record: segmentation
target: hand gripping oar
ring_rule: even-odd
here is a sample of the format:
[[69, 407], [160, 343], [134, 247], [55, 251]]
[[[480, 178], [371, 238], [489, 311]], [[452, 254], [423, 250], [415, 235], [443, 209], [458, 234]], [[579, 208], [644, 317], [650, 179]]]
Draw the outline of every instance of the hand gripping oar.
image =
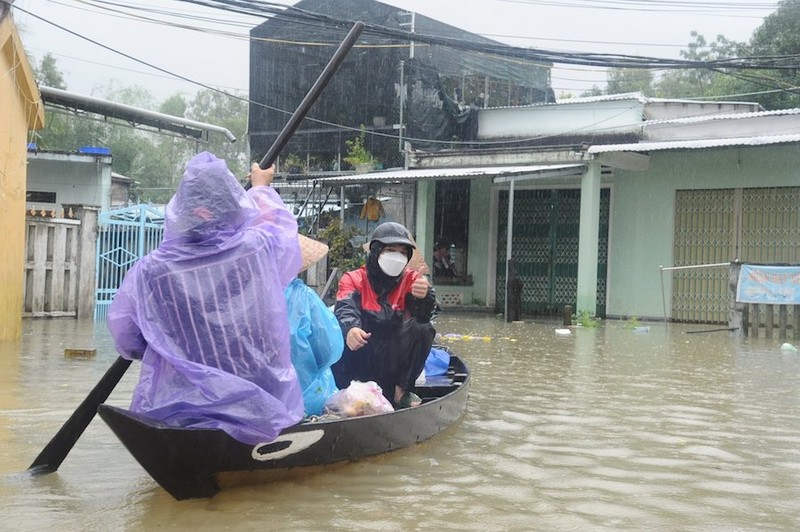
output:
[[27, 470], [37, 473], [50, 473], [56, 471], [95, 415], [100, 404], [105, 401], [131, 364], [130, 360], [119, 357], [117, 359], [57, 433], [40, 453]]
[[[263, 169], [269, 168], [275, 161], [314, 103], [342, 63], [345, 57], [357, 40], [364, 28], [364, 23], [357, 20], [316, 81], [292, 115], [272, 145], [262, 159], [258, 165]], [[243, 188], [247, 189], [252, 188], [249, 179]]]

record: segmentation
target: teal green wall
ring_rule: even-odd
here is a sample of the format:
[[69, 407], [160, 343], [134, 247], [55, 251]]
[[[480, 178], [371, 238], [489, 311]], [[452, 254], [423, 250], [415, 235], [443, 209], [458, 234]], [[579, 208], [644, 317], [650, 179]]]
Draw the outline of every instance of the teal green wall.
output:
[[[664, 273], [665, 296], [662, 300], [660, 266], [672, 266], [675, 190], [751, 187], [800, 186], [800, 144], [770, 146], [651, 152], [650, 169], [642, 172], [614, 170], [613, 177], [603, 176], [602, 187], [611, 186], [607, 299], [605, 312], [612, 317], [664, 318], [664, 301], [668, 317], [670, 312], [671, 290], [671, 274]], [[473, 276], [473, 290], [463, 289], [466, 304], [486, 305], [494, 296], [486, 294], [490, 284], [491, 262], [497, 235], [491, 233], [498, 226], [492, 218], [497, 216], [495, 203], [497, 190], [508, 189], [508, 185], [493, 185], [491, 178], [476, 178], [471, 181], [468, 272]], [[417, 228], [424, 219], [427, 229], [417, 240], [425, 239], [426, 260], [431, 263], [434, 191], [433, 183], [419, 182]], [[530, 187], [563, 188], [580, 186], [580, 178], [519, 181], [516, 190]]]
[[752, 187], [800, 186], [800, 145], [788, 145], [653, 152], [650, 156], [650, 169], [643, 172], [614, 171], [611, 199], [611, 216], [608, 269], [609, 273], [606, 310], [608, 315], [622, 317], [634, 315], [640, 317], [662, 318], [664, 314], [664, 299], [669, 317], [671, 283], [669, 274], [664, 273], [665, 295], [662, 299], [660, 266], [672, 266], [675, 190]]
[[468, 255], [468, 273], [473, 275], [472, 301], [466, 303], [487, 305], [488, 269], [490, 244], [494, 239], [489, 233], [491, 227], [489, 222], [491, 214], [492, 182], [491, 178], [476, 178], [471, 181], [470, 192], [470, 205]]

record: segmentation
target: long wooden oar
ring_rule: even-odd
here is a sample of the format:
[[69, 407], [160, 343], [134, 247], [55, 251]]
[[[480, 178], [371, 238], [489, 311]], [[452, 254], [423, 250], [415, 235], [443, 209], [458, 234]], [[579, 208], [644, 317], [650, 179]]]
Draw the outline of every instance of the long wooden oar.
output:
[[118, 383], [132, 362], [119, 356], [100, 380], [61, 428], [41, 452], [27, 470], [36, 473], [50, 473], [56, 471], [95, 415], [100, 404], [104, 402]]
[[[357, 20], [341, 43], [316, 81], [299, 105], [258, 165], [263, 169], [269, 168], [275, 161], [312, 106], [335, 73], [352, 47], [353, 47], [364, 28], [364, 23]], [[245, 185], [245, 189], [249, 189], [251, 185], [249, 179]]]
[[[28, 470], [35, 473], [50, 473], [56, 471], [91, 421], [96, 413], [99, 406], [107, 399], [132, 362], [119, 357], [67, 421], [32, 463]], [[260, 163], [261, 169], [271, 166], [314, 103], [359, 37], [365, 26], [360, 21], [355, 23], [298, 108], [292, 115]], [[247, 181], [246, 189], [251, 184]]]

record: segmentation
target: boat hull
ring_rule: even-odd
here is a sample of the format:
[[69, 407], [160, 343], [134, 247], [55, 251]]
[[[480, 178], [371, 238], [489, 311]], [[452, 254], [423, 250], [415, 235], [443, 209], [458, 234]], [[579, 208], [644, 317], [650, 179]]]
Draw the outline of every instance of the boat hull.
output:
[[416, 390], [424, 402], [421, 406], [382, 414], [299, 424], [285, 429], [273, 442], [250, 445], [239, 442], [220, 430], [177, 428], [110, 405], [100, 405], [99, 414], [144, 469], [168, 492], [178, 500], [213, 496], [225, 483], [219, 480], [225, 476], [238, 478], [237, 484], [252, 476], [251, 482], [278, 477], [266, 473], [281, 473], [355, 460], [396, 450], [427, 440], [454, 423], [464, 412], [468, 395], [469, 375], [467, 368], [458, 357], [451, 356], [451, 367], [447, 377], [431, 380]]

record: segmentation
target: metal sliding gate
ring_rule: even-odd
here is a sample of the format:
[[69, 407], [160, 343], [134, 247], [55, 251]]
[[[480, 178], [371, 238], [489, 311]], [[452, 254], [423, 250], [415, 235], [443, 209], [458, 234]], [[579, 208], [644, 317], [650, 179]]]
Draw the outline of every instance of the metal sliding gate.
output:
[[[523, 284], [522, 299], [522, 312], [538, 315], [554, 315], [562, 313], [565, 305], [575, 305], [577, 295], [578, 241], [580, 221], [580, 189], [523, 189], [515, 192], [515, 197], [512, 257], [517, 263], [517, 274]], [[610, 188], [601, 188], [598, 254], [597, 304], [596, 315], [605, 318], [609, 210]], [[496, 297], [497, 305], [502, 309], [505, 299], [505, 260], [508, 202], [508, 191], [500, 191], [497, 242], [497, 285]]]
[[157, 247], [162, 240], [164, 227], [164, 218], [162, 213], [148, 205], [141, 204], [120, 209], [100, 213], [98, 221], [98, 232], [96, 266], [96, 290], [94, 320], [105, 320], [110, 305], [125, 275], [135, 262]]
[[[800, 263], [800, 187], [776, 187], [772, 188], [753, 188], [678, 190], [675, 197], [674, 265], [678, 267], [729, 262], [735, 259], [748, 263], [783, 265]], [[726, 324], [728, 320], [730, 287], [728, 267], [696, 268], [676, 270], [673, 277], [672, 298], [672, 320], [680, 322], [713, 323]]]

